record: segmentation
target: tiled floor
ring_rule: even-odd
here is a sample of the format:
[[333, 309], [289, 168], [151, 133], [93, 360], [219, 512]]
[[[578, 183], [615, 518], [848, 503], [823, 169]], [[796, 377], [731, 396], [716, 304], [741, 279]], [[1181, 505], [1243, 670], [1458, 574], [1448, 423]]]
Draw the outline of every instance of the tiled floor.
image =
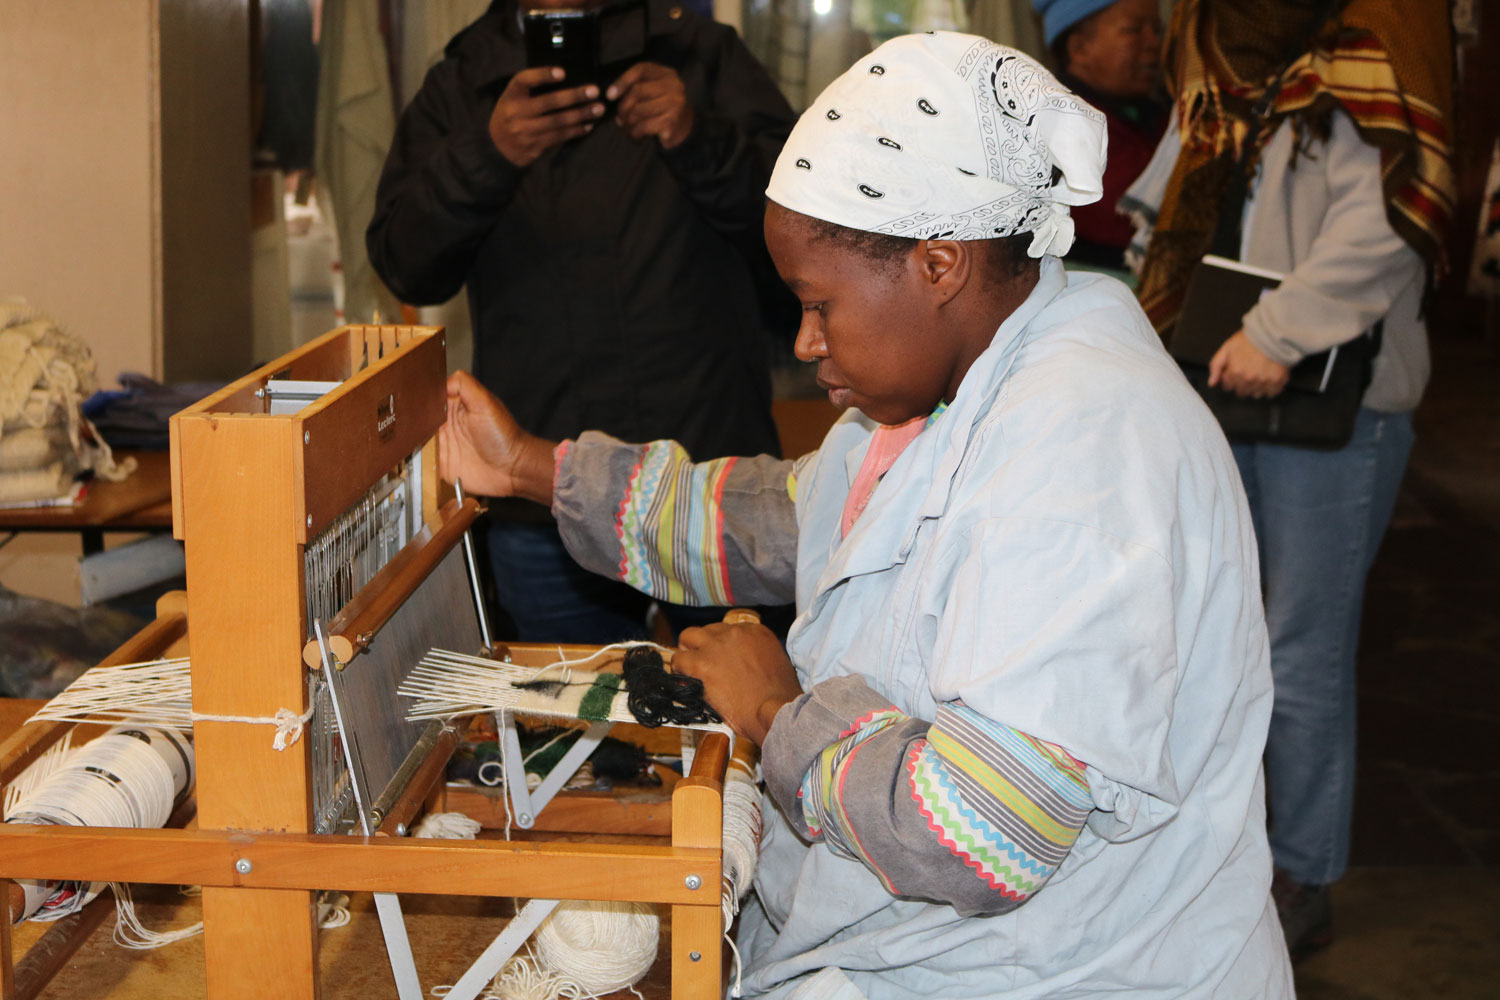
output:
[[1418, 439], [1395, 517], [1369, 580], [1360, 659], [1360, 748], [1351, 873], [1335, 890], [1336, 943], [1297, 968], [1300, 995], [1310, 998], [1500, 998], [1500, 391], [1500, 344], [1450, 339], [1434, 343], [1434, 379], [1417, 420]]

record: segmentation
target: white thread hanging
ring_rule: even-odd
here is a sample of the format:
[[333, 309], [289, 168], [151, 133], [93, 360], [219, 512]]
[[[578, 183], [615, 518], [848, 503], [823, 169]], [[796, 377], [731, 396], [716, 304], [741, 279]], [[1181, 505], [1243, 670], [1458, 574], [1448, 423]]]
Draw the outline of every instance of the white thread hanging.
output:
[[204, 925], [202, 921], [176, 930], [160, 932], [149, 929], [140, 922], [136, 914], [130, 884], [114, 882], [109, 884], [116, 900], [117, 917], [112, 939], [121, 947], [132, 950], [153, 950], [175, 942], [193, 937], [202, 932]]
[[721, 898], [725, 941], [731, 949], [733, 969], [733, 997], [742, 996], [742, 960], [730, 932], [740, 908], [740, 902], [751, 886], [758, 857], [763, 824], [760, 793], [754, 774], [740, 761], [731, 759], [726, 772], [723, 790], [723, 812]]

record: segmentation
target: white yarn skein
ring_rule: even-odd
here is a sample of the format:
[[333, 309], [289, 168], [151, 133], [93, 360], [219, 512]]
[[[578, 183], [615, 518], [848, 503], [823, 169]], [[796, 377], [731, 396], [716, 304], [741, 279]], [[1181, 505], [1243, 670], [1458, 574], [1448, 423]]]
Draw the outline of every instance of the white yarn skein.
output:
[[604, 994], [631, 986], [649, 971], [658, 953], [659, 920], [651, 904], [631, 902], [602, 902], [567, 900], [561, 902], [536, 933], [536, 953], [542, 965], [579, 987], [581, 996]]
[[461, 812], [428, 813], [412, 832], [413, 838], [426, 839], [463, 839], [474, 840], [481, 829], [481, 823]]
[[[191, 750], [180, 737], [160, 732], [121, 727], [69, 752], [50, 773], [13, 804], [7, 818], [15, 821], [72, 826], [158, 828], [167, 822], [176, 796], [185, 791], [192, 774]], [[113, 938], [123, 947], [139, 950], [154, 948], [201, 933], [202, 923], [168, 932], [151, 931], [137, 920], [128, 884], [111, 883], [116, 899], [117, 919]], [[169, 752], [155, 743], [175, 745], [183, 769], [179, 771], [163, 754]]]

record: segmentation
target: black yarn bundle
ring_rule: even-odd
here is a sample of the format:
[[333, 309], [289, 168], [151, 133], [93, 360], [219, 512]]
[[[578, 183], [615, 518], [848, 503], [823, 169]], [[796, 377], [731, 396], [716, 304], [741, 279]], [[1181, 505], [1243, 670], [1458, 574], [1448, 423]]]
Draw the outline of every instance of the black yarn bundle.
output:
[[651, 729], [664, 725], [684, 725], [721, 721], [720, 716], [706, 703], [702, 681], [696, 678], [667, 672], [660, 651], [648, 646], [634, 646], [624, 655], [622, 671], [628, 693], [628, 706], [640, 724]]

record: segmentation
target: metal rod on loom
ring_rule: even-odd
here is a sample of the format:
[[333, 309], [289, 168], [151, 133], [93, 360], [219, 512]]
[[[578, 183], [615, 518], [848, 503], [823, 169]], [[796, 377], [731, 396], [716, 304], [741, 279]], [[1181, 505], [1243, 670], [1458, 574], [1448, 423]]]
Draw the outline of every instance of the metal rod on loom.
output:
[[[492, 648], [492, 643], [482, 591], [477, 570], [477, 565], [471, 535], [466, 529], [463, 535], [464, 554], [477, 614], [482, 641], [486, 652]], [[464, 495], [461, 480], [456, 478], [454, 482], [455, 495], [461, 507], [464, 500]]]

